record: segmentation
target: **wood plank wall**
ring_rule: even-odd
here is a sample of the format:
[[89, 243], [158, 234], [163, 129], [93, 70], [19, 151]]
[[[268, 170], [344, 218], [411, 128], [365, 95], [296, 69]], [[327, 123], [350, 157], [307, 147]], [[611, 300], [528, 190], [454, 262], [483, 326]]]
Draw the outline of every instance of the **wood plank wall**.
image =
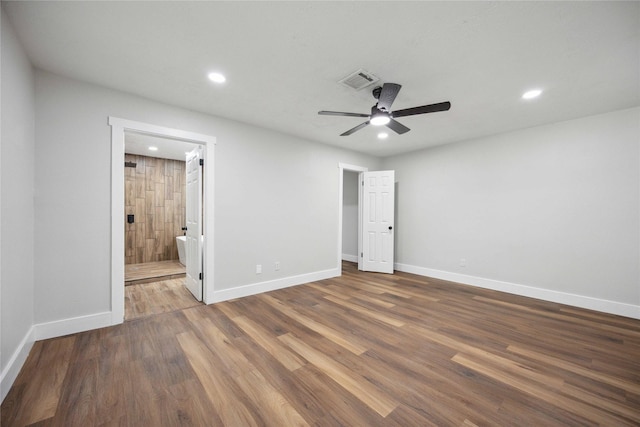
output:
[[[186, 187], [185, 162], [181, 161], [129, 154], [125, 154], [125, 162], [136, 162], [136, 167], [125, 167], [125, 264], [130, 264], [178, 259], [178, 255], [175, 237], [183, 234], [181, 229], [185, 224], [185, 193]], [[135, 214], [134, 224], [127, 224], [127, 214]]]

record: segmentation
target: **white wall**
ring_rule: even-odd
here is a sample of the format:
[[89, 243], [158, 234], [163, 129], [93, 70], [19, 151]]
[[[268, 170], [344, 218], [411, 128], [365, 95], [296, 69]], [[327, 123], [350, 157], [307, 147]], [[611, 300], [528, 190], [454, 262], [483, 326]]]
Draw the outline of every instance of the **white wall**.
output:
[[1, 397], [4, 398], [16, 376], [33, 342], [32, 328], [34, 321], [34, 201], [34, 90], [33, 75], [30, 64], [16, 37], [10, 23], [2, 10], [1, 17], [1, 96], [0, 195], [0, 252], [1, 334], [0, 357], [2, 370]]
[[343, 182], [343, 226], [342, 247], [343, 259], [353, 262], [357, 262], [358, 255], [358, 173], [345, 170]]
[[[339, 187], [339, 162], [375, 167], [381, 162], [375, 158], [306, 141], [287, 135], [151, 101], [127, 94], [61, 77], [38, 70], [36, 76], [36, 295], [35, 303], [36, 323], [49, 322], [110, 311], [110, 129], [106, 119], [111, 116], [211, 135], [217, 138], [215, 167], [215, 290], [233, 290], [243, 286], [329, 270], [337, 268]], [[256, 264], [263, 264], [263, 274], [255, 275]], [[282, 266], [279, 272], [274, 271], [272, 264], [278, 260]]]
[[[447, 145], [386, 159], [382, 162], [385, 169], [395, 169], [399, 192], [397, 204], [397, 259], [399, 268], [461, 281], [599, 309], [613, 309], [623, 314], [640, 317], [639, 228], [640, 184], [640, 109], [636, 108]], [[466, 259], [466, 266], [460, 266], [461, 259]]]

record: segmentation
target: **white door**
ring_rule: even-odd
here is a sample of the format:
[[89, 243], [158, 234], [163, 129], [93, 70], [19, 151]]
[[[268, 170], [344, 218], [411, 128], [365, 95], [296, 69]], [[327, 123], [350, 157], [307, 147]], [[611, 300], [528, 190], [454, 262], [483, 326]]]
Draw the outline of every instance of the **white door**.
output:
[[362, 223], [362, 270], [393, 274], [394, 268], [394, 233], [395, 171], [375, 171], [371, 172], [362, 172], [359, 177], [363, 190]]
[[203, 271], [202, 242], [202, 167], [199, 162], [203, 157], [202, 145], [198, 147], [186, 155], [186, 225], [187, 229], [186, 234], [186, 243], [185, 247], [186, 255], [186, 286], [198, 301], [202, 301], [202, 273]]

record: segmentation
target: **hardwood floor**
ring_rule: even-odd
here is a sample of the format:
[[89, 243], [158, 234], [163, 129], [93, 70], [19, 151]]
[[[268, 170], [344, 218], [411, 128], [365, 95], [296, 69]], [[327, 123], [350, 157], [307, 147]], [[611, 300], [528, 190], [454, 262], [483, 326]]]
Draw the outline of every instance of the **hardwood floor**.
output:
[[185, 286], [185, 278], [181, 278], [133, 285], [125, 287], [125, 319], [126, 321], [146, 316], [174, 311], [201, 305], [202, 303], [196, 300]]
[[208, 306], [201, 306], [138, 319], [113, 327], [37, 342], [1, 408], [2, 426], [174, 426], [182, 425], [207, 426], [482, 426], [640, 426], [640, 321], [402, 273], [391, 276], [356, 272], [351, 264], [345, 264], [344, 276]]
[[165, 261], [151, 262], [136, 264], [131, 264], [125, 265], [125, 286], [154, 282], [185, 277], [186, 267], [176, 260], [169, 260]]

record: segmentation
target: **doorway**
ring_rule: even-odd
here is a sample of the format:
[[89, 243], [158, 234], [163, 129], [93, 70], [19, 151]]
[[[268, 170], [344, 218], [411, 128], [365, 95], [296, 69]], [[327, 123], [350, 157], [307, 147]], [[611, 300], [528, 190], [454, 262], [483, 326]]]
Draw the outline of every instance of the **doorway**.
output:
[[[342, 260], [354, 262], [353, 255], [344, 252], [353, 250], [352, 240], [354, 233], [351, 227], [356, 218], [348, 212], [354, 209], [355, 199], [357, 193], [357, 248], [356, 254], [358, 270], [394, 274], [394, 253], [395, 241], [394, 237], [395, 195], [395, 171], [377, 171], [369, 172], [367, 168], [358, 166], [339, 163], [339, 199], [338, 254], [337, 263], [340, 274], [342, 270]], [[357, 174], [357, 190], [351, 189], [354, 174]]]
[[345, 170], [343, 174], [343, 201], [342, 224], [343, 229], [342, 234], [342, 260], [354, 263], [357, 263], [359, 258], [358, 241], [359, 209], [359, 176], [358, 172]]
[[[361, 257], [358, 255], [362, 252], [361, 243], [362, 239], [361, 228], [361, 192], [357, 177], [359, 173], [368, 171], [368, 167], [347, 164], [343, 163], [339, 163], [339, 201], [338, 242], [337, 267], [340, 273], [342, 273], [342, 263], [343, 259], [352, 262], [358, 262], [358, 270], [361, 266]], [[353, 221], [356, 220], [353, 216], [353, 206], [354, 202], [357, 217], [356, 231], [353, 230]], [[356, 260], [351, 257], [355, 254], [348, 254], [355, 249]], [[351, 187], [355, 178], [356, 189]], [[355, 245], [353, 242], [354, 233], [356, 238]], [[345, 194], [346, 193], [347, 202], [345, 205]]]
[[[132, 320], [152, 314], [157, 314], [195, 306], [202, 300], [201, 280], [191, 281], [193, 296], [186, 289], [188, 282], [187, 259], [197, 268], [196, 279], [202, 271], [201, 251], [188, 257], [185, 250], [188, 203], [194, 195], [187, 193], [188, 184], [187, 179], [188, 156], [196, 151], [201, 158], [202, 146], [184, 141], [125, 131], [125, 213], [125, 320]], [[201, 230], [201, 215], [197, 215], [197, 227]], [[194, 196], [202, 198], [202, 193], [198, 190]], [[197, 182], [201, 188], [200, 172]], [[202, 205], [200, 200], [196, 200], [198, 208]], [[198, 173], [204, 166], [197, 165]]]
[[[142, 135], [176, 142], [201, 145], [207, 162], [208, 173], [204, 175], [202, 193], [207, 202], [202, 208], [202, 229], [207, 238], [203, 243], [202, 272], [202, 298], [205, 303], [213, 302], [214, 283], [213, 276], [213, 205], [214, 195], [213, 176], [215, 137], [182, 130], [169, 128], [112, 117], [109, 117], [109, 124], [112, 128], [111, 138], [112, 148], [112, 173], [111, 180], [112, 206], [111, 225], [112, 247], [111, 256], [112, 324], [123, 323], [125, 311], [125, 224], [129, 218], [122, 214], [125, 210], [125, 139], [126, 134]], [[154, 251], [161, 252], [167, 249], [159, 249], [154, 247]]]

